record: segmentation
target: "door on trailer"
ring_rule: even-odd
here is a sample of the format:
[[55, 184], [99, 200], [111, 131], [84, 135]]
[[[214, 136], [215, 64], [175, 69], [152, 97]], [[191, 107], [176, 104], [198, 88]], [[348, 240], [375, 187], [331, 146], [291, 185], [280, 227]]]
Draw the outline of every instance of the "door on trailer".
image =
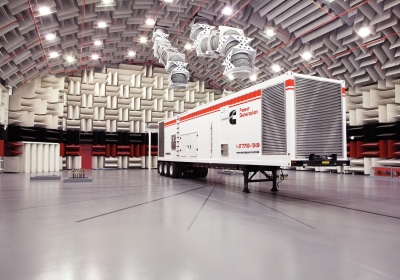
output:
[[193, 132], [184, 134], [181, 135], [180, 144], [180, 155], [182, 158], [187, 157], [197, 157], [198, 153], [198, 132]]

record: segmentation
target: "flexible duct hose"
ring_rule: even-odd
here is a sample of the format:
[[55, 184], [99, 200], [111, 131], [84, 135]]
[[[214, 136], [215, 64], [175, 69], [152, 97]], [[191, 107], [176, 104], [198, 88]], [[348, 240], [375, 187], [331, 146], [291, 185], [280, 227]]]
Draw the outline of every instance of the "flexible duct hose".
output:
[[198, 34], [204, 30], [203, 28], [199, 28], [195, 30], [193, 34], [194, 34], [194, 38], [197, 38]]
[[230, 51], [241, 42], [237, 41], [239, 40], [234, 40], [230, 42], [226, 45], [224, 50], [225, 54], [229, 54]]
[[214, 49], [214, 51], [218, 48], [219, 42], [219, 36], [220, 35], [216, 34], [215, 35], [211, 37], [210, 42], [210, 44], [213, 51]]
[[231, 59], [231, 63], [236, 67], [247, 67], [251, 68], [252, 66], [251, 62], [251, 58], [248, 54], [244, 53], [239, 53], [232, 55]]
[[207, 46], [207, 38], [203, 38], [203, 39], [200, 44], [200, 48], [203, 53], [206, 53], [208, 49]]
[[177, 62], [184, 62], [184, 61], [181, 56], [176, 55], [172, 55], [170, 58], [170, 61]]
[[235, 30], [228, 30], [222, 35], [226, 36], [224, 35], [236, 35], [241, 36], [239, 32]]
[[176, 73], [171, 75], [171, 81], [174, 83], [184, 83], [188, 82], [186, 80], [186, 76], [184, 74], [180, 73]]

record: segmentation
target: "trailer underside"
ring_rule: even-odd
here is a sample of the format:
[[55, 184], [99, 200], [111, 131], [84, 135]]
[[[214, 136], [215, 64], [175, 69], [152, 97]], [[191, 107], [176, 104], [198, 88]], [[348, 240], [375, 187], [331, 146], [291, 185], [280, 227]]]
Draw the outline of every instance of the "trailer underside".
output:
[[[244, 185], [243, 192], [250, 193], [249, 187], [249, 183], [256, 182], [272, 182], [272, 187], [271, 191], [274, 192], [278, 191], [278, 182], [280, 166], [243, 165], [239, 164], [225, 164], [185, 162], [159, 161], [158, 164], [158, 172], [161, 176], [165, 176], [173, 178], [180, 178], [184, 177], [189, 178], [205, 178], [208, 173], [208, 168], [230, 170], [237, 170], [243, 172]], [[306, 165], [325, 166], [339, 166], [348, 165], [350, 161], [344, 160], [339, 160], [326, 162], [313, 160], [314, 161], [293, 161], [292, 166]], [[265, 179], [253, 179], [257, 173], [264, 175]], [[281, 171], [281, 180], [285, 179], [283, 174]]]

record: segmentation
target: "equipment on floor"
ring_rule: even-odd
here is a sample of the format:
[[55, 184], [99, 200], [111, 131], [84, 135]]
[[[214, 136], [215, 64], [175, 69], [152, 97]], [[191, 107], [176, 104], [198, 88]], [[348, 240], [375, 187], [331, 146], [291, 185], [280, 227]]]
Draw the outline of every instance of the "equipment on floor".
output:
[[92, 178], [86, 177], [85, 174], [85, 169], [72, 169], [72, 177], [71, 177], [64, 179], [64, 183], [70, 183], [93, 182]]
[[[244, 192], [249, 192], [248, 182], [273, 181], [272, 191], [277, 191], [278, 178], [283, 179], [287, 177], [278, 174], [281, 167], [314, 165], [312, 166], [348, 166], [346, 140], [345, 86], [343, 81], [334, 80], [297, 74], [290, 72], [210, 103], [199, 107], [168, 119], [159, 123], [159, 174], [176, 178], [183, 176], [206, 177], [208, 168], [242, 170], [244, 178]], [[252, 179], [259, 171], [266, 179]]]

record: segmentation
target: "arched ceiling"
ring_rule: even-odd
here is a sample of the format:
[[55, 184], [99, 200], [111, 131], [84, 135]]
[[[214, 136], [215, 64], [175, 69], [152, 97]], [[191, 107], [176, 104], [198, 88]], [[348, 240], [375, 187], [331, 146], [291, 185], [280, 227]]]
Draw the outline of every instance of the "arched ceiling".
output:
[[[253, 85], [249, 79], [229, 81], [221, 76], [224, 68], [221, 59], [198, 58], [195, 53], [184, 49], [185, 44], [189, 41], [190, 28], [189, 23], [195, 14], [211, 19], [216, 27], [223, 24], [243, 29], [247, 36], [254, 39], [251, 45], [258, 53], [256, 64], [259, 69], [258, 82], [279, 75], [271, 70], [271, 64], [279, 64], [283, 69], [281, 73], [291, 70], [301, 73], [345, 80], [349, 86], [368, 84], [384, 78], [391, 79], [400, 75], [400, 0], [226, 0], [215, 1], [209, 0], [176, 0], [172, 3], [154, 0], [137, 0], [117, 1], [111, 6], [102, 6], [101, 0], [54, 0], [40, 1], [12, 0], [0, 0], [0, 78], [9, 86], [28, 81], [34, 77], [50, 74], [61, 74], [75, 70], [103, 65], [114, 65], [122, 62], [141, 63], [154, 63], [151, 38], [152, 28], [145, 25], [146, 18], [155, 18], [158, 25], [167, 26], [174, 46], [186, 53], [192, 78], [208, 81], [211, 85], [236, 90]], [[357, 32], [362, 26], [372, 27], [372, 34], [365, 38], [360, 37]], [[271, 40], [263, 35], [265, 26], [273, 26], [277, 32]], [[233, 10], [233, 16], [222, 15], [222, 9], [229, 4]], [[51, 14], [40, 16], [38, 9], [44, 6], [50, 7]], [[300, 55], [306, 50], [310, 50], [314, 56], [308, 62]], [[57, 38], [52, 41], [45, 40], [45, 35], [53, 32]], [[76, 57], [76, 63], [70, 64], [64, 59], [68, 56]], [[107, 21], [107, 28], [97, 28], [98, 21]], [[128, 51], [136, 51], [136, 57], [130, 60], [127, 56]], [[147, 44], [139, 43], [140, 36], [145, 36], [149, 39]], [[104, 45], [98, 46], [92, 45], [95, 40], [101, 40]], [[60, 56], [50, 59], [50, 52], [58, 52]], [[90, 58], [95, 52], [100, 58], [96, 60]]]

